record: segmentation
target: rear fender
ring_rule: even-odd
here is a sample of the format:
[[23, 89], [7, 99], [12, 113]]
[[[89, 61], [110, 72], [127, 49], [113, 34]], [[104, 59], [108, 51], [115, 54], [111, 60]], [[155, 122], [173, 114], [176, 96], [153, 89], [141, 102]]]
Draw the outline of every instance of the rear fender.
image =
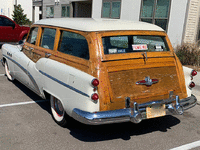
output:
[[94, 112], [99, 111], [99, 100], [95, 103], [91, 98], [92, 93], [97, 93], [97, 91], [94, 92], [94, 87], [92, 87], [91, 82], [95, 77], [92, 76], [84, 72], [72, 67], [62, 63], [49, 59], [45, 58], [41, 58], [36, 64], [36, 69], [40, 72], [41, 76], [41, 80], [43, 85], [43, 89], [48, 93], [59, 99], [63, 104], [64, 108], [68, 115], [71, 115], [72, 111], [74, 108], [78, 108], [82, 110], [90, 112]]
[[192, 90], [189, 86], [190, 83], [192, 82], [191, 77], [191, 73], [193, 69], [183, 66], [184, 75], [185, 79], [185, 84], [188, 98], [190, 95], [191, 97], [192, 91]]

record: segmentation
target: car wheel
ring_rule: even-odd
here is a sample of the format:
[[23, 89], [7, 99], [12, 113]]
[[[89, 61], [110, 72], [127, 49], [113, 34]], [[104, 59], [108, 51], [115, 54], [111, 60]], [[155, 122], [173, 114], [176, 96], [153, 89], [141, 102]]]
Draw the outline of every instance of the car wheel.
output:
[[8, 80], [13, 81], [14, 79], [10, 73], [10, 72], [7, 61], [5, 61], [5, 73], [8, 79]]
[[67, 124], [66, 115], [62, 102], [58, 99], [51, 95], [50, 97], [50, 101], [52, 116], [56, 123], [63, 127], [65, 127]]

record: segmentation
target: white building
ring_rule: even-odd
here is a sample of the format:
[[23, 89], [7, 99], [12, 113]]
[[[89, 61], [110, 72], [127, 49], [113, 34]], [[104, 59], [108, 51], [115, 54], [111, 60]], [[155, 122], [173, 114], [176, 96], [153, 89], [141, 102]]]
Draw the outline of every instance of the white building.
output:
[[4, 15], [12, 19], [12, 15], [14, 10], [14, 5], [16, 5], [20, 4], [23, 10], [24, 10], [24, 14], [27, 14], [27, 18], [31, 21], [32, 21], [32, 0], [0, 0], [0, 15]]
[[157, 25], [165, 29], [168, 34], [173, 46], [175, 46], [184, 42], [188, 42], [192, 43], [198, 40], [199, 35], [199, 29], [198, 25], [199, 21], [199, 12], [200, 0], [93, 0], [92, 9], [92, 18], [115, 18], [142, 21], [149, 22]]
[[198, 26], [199, 20], [199, 12], [200, 0], [33, 0], [36, 1], [41, 1], [42, 10], [42, 18], [63, 17], [81, 17], [104, 18], [108, 18], [129, 20], [142, 21], [149, 22], [157, 25], [165, 29], [169, 36], [171, 40], [173, 47], [184, 42], [188, 42], [192, 43], [197, 41], [200, 37], [200, 31]]

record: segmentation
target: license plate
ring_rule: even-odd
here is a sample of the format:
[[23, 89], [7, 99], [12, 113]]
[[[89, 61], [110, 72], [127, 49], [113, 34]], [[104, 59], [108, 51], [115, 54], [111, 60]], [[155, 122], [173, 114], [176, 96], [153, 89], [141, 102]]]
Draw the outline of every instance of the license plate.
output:
[[160, 117], [161, 116], [165, 116], [166, 115], [165, 104], [161, 105], [152, 105], [151, 107], [147, 107], [146, 109], [147, 119], [152, 118]]

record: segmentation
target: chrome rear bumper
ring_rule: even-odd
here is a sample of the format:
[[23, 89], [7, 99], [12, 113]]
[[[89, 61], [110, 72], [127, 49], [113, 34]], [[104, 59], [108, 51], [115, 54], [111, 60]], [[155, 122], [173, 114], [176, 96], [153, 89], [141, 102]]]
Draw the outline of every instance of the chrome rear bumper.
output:
[[72, 113], [72, 117], [78, 121], [83, 123], [86, 124], [94, 125], [107, 124], [113, 123], [128, 122], [130, 121], [134, 123], [138, 123], [145, 119], [147, 119], [146, 111], [146, 107], [161, 104], [165, 104], [166, 114], [169, 115], [179, 115], [183, 114], [183, 111], [193, 107], [196, 105], [197, 101], [196, 97], [193, 94], [192, 96], [181, 100], [179, 100], [179, 95], [174, 98], [170, 98], [165, 100], [153, 101], [148, 103], [138, 104], [136, 102], [133, 104], [133, 108], [129, 108], [116, 110], [108, 111], [104, 111], [93, 113], [88, 112], [75, 108]]

